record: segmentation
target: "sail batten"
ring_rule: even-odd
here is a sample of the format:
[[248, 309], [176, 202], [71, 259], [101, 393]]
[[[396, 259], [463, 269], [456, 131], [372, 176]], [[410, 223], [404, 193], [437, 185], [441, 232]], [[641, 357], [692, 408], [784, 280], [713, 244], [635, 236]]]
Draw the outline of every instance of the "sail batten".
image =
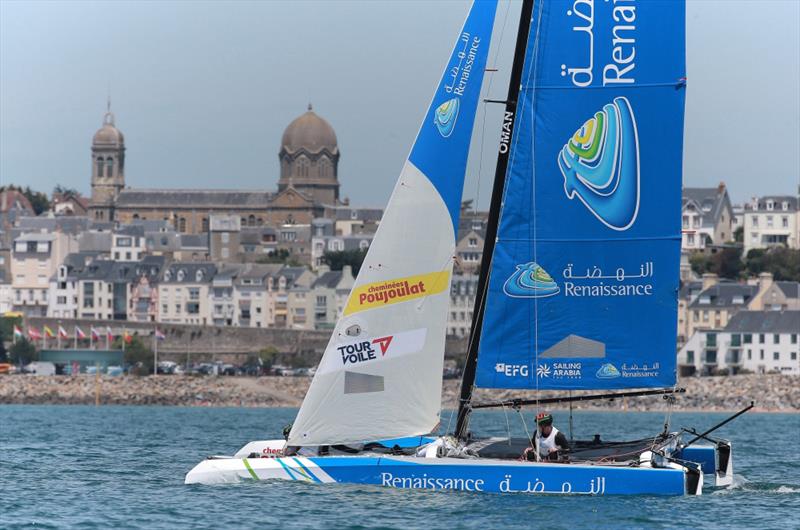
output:
[[610, 2], [548, 0], [537, 3], [532, 17], [517, 111], [518, 123], [506, 178], [498, 235], [491, 258], [491, 270], [478, 356], [477, 386], [488, 388], [553, 389], [602, 389], [668, 387], [675, 384], [678, 273], [680, 242], [680, 199], [685, 75], [683, 2], [669, 0]]
[[496, 1], [474, 2], [407, 160], [402, 169], [382, 219], [290, 433], [288, 443], [293, 446], [311, 446], [361, 442], [427, 434], [435, 430], [439, 422], [445, 337], [456, 233], [470, 141], [489, 47], [496, 7]]

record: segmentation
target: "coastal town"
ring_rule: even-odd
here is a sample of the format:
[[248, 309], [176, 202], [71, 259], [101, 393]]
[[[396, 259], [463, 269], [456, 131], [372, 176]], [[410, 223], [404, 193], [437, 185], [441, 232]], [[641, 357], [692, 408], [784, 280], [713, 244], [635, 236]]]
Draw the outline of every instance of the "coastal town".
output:
[[[296, 405], [338, 319], [342, 315], [362, 261], [384, 215], [380, 208], [354, 206], [340, 193], [338, 141], [333, 127], [310, 106], [285, 128], [278, 151], [276, 190], [233, 190], [137, 189], [125, 183], [126, 140], [109, 107], [88, 147], [92, 158], [86, 169], [91, 195], [58, 186], [49, 194], [6, 183], [0, 190], [0, 372], [62, 376], [90, 389], [80, 376], [161, 375], [270, 376], [270, 389], [295, 385], [281, 397], [258, 394], [258, 386], [235, 387], [250, 398], [222, 398], [257, 404]], [[735, 205], [724, 182], [713, 188], [684, 187], [682, 204], [681, 279], [676, 350], [680, 379], [745, 375], [754, 390], [771, 387], [771, 375], [787, 376], [795, 395], [800, 377], [800, 188], [790, 185], [783, 195], [766, 195]], [[466, 200], [461, 209], [447, 323], [446, 378], [458, 378], [470, 331], [488, 215]], [[31, 377], [23, 384], [3, 380], [0, 402], [59, 402], [58, 386]], [[216, 402], [204, 399], [219, 382], [200, 378], [186, 383], [192, 403]], [[140, 384], [153, 391], [153, 402], [187, 403], [185, 399], [163, 397], [165, 387]], [[129, 387], [111, 402], [139, 402]], [[387, 293], [363, 294], [363, 303], [373, 303]], [[282, 377], [295, 375], [307, 382], [278, 383]], [[798, 407], [797, 394], [781, 406]], [[400, 292], [425, 286], [400, 286]]]

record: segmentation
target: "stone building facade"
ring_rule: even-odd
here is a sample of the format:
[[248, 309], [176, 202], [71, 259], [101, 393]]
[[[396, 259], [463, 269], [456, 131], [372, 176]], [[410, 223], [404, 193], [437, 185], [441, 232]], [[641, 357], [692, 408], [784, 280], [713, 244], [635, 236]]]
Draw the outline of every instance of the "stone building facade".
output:
[[212, 215], [238, 216], [242, 227], [310, 224], [313, 218], [324, 216], [325, 209], [339, 205], [338, 163], [340, 155], [335, 132], [329, 123], [317, 115], [309, 105], [308, 111], [293, 121], [284, 132], [279, 152], [280, 172], [277, 191], [252, 190], [145, 189], [125, 188], [124, 166], [126, 149], [123, 134], [116, 128], [114, 114], [109, 110], [105, 115], [102, 126], [95, 134], [91, 148], [92, 164], [90, 216], [97, 221], [114, 221], [129, 223], [138, 220], [155, 220], [170, 222], [178, 232], [191, 234], [208, 233]]

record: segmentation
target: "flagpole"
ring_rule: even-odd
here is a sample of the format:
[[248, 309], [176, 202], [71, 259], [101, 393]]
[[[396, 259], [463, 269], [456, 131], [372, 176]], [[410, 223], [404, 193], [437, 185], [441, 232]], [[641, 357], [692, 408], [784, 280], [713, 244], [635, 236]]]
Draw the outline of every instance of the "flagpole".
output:
[[78, 343], [77, 345], [78, 337], [77, 326], [75, 326], [74, 333], [74, 349], [78, 350]]
[[154, 376], [157, 376], [158, 358], [158, 339], [157, 332], [158, 334], [158, 330], [156, 327], [154, 334], [153, 333], [154, 347]]

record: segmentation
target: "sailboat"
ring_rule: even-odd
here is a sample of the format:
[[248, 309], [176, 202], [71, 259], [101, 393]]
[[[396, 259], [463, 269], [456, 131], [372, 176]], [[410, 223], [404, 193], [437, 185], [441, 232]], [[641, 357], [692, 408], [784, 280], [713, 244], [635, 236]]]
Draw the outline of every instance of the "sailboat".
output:
[[[468, 429], [472, 410], [489, 407], [542, 407], [549, 403], [627, 395], [676, 395], [676, 331], [683, 112], [685, 89], [683, 1], [524, 0], [504, 117], [474, 316], [454, 432], [440, 434], [442, 376], [447, 313], [466, 163], [497, 8], [496, 1], [476, 1], [471, 7], [354, 286], [296, 418], [284, 439], [249, 442], [232, 456], [211, 456], [187, 473], [186, 484], [278, 479], [324, 483], [359, 483], [396, 488], [542, 494], [638, 494], [671, 495], [701, 494], [706, 475], [719, 487], [732, 481], [731, 443], [704, 433], [662, 431], [637, 441], [573, 441], [558, 461], [521, 459], [531, 439], [482, 438]], [[534, 398], [480, 403], [472, 397], [475, 387], [531, 390]], [[567, 391], [563, 398], [539, 399], [539, 390]], [[601, 393], [582, 397], [568, 395], [575, 390], [595, 390]]]

